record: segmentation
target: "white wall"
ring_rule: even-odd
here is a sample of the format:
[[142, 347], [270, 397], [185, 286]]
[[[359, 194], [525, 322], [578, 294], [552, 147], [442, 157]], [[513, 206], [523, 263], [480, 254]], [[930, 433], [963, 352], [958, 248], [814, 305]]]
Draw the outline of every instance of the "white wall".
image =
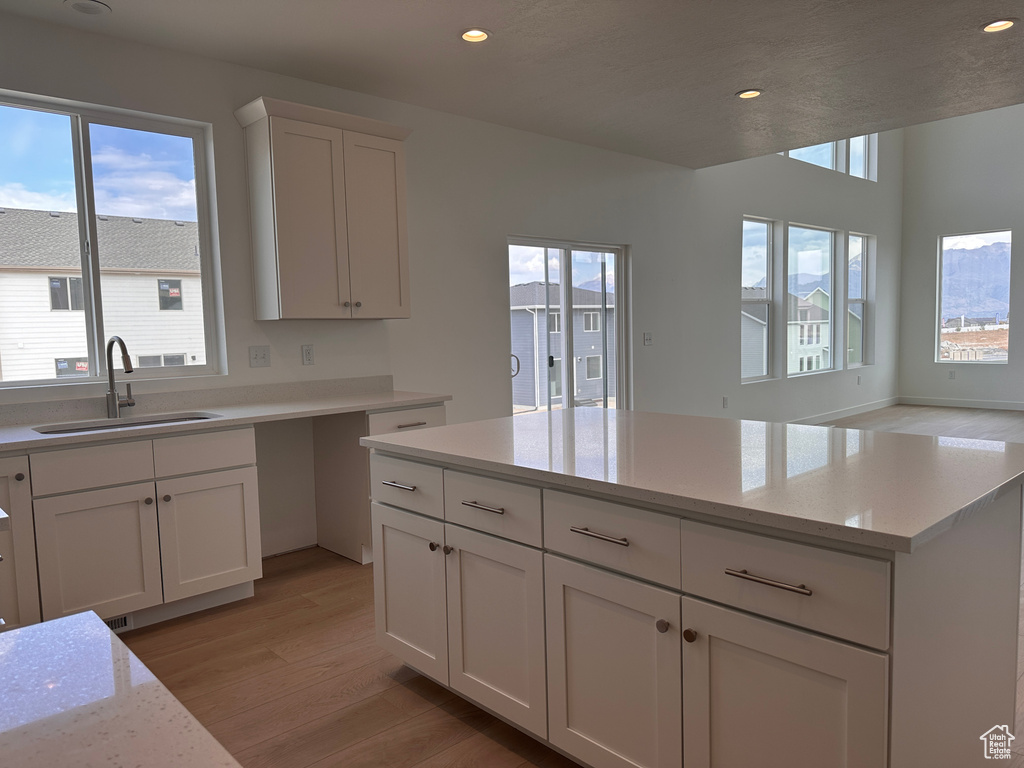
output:
[[[204, 387], [393, 373], [396, 387], [451, 393], [450, 422], [510, 413], [506, 236], [529, 235], [630, 245], [632, 255], [635, 408], [792, 420], [857, 407], [894, 397], [900, 206], [900, 133], [882, 136], [881, 179], [877, 185], [774, 156], [696, 172], [258, 71], [44, 25], [12, 16], [0, 16], [0, 88], [197, 120], [213, 124], [220, 257], [223, 269], [229, 376], [201, 382]], [[412, 321], [254, 321], [242, 132], [231, 112], [261, 94], [391, 121], [414, 130], [407, 143]], [[739, 385], [740, 218], [746, 213], [874, 234], [879, 237], [876, 365], [863, 370], [864, 384], [858, 388], [851, 372]], [[247, 346], [271, 344], [272, 368], [248, 369]], [[300, 344], [316, 344], [316, 366], [300, 366]], [[0, 393], [0, 402], [58, 394]], [[643, 331], [654, 333], [655, 345], [645, 348], [637, 342]], [[164, 384], [163, 388], [195, 388], [197, 381]], [[730, 396], [730, 410], [721, 410], [722, 395]]]
[[[1021, 195], [1021, 181], [1024, 176], [1024, 155], [1020, 148], [1020, 138], [1024, 133], [1024, 106], [1015, 106], [914, 127], [906, 130], [903, 260], [903, 282], [901, 298], [901, 359], [899, 368], [901, 400], [914, 403], [990, 407], [1024, 408], [1024, 355], [1019, 353], [1024, 327], [1011, 329], [1009, 361], [1004, 364], [934, 363], [939, 238], [943, 235], [971, 232], [1013, 230], [1011, 277], [1011, 318], [1020, 321], [1020, 297], [1024, 295], [1024, 273], [1018, 255], [1024, 245], [1024, 206]], [[955, 379], [949, 379], [949, 371], [955, 371]]]

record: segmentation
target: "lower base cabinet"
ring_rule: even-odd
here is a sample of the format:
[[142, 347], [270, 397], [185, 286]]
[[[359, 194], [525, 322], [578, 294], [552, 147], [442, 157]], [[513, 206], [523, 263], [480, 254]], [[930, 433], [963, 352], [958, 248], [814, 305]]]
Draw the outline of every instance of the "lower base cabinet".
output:
[[684, 763], [687, 768], [878, 768], [887, 764], [888, 656], [683, 596], [682, 617], [688, 641], [683, 643], [683, 707]]
[[543, 556], [539, 550], [433, 519], [373, 503], [372, 507], [376, 628], [378, 643], [413, 667], [543, 739], [547, 734], [547, 725], [543, 599]]
[[545, 554], [548, 668], [549, 738], [554, 745], [598, 768], [680, 768], [682, 733], [680, 595], [632, 579]]

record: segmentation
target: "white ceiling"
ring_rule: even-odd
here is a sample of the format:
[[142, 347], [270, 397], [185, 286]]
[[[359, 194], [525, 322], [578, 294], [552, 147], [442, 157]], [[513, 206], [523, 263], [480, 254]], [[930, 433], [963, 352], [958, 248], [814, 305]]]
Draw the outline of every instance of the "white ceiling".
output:
[[[1002, 34], [982, 34], [981, 24], [1013, 13], [1020, 0], [274, 0], [105, 0], [114, 13], [89, 17], [64, 6], [62, 0], [0, 0], [0, 10], [254, 67], [600, 147], [697, 168], [854, 135], [890, 129], [1024, 102], [1024, 23]], [[491, 40], [478, 46], [461, 41], [461, 31], [476, 25], [494, 32]], [[748, 102], [735, 98], [736, 90], [763, 87], [764, 95]]]

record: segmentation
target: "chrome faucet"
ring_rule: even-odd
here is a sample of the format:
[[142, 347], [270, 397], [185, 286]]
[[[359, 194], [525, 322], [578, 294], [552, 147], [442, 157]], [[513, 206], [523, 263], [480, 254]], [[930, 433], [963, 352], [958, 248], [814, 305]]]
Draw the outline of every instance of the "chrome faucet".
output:
[[108, 418], [119, 418], [121, 407], [130, 407], [135, 405], [131, 390], [131, 383], [126, 383], [127, 394], [124, 398], [120, 397], [116, 389], [112, 355], [115, 342], [120, 348], [125, 373], [133, 373], [133, 368], [125, 344], [119, 336], [112, 336], [108, 341], [106, 347], [106, 363], [108, 375], [108, 390], [106, 394], [107, 414]]

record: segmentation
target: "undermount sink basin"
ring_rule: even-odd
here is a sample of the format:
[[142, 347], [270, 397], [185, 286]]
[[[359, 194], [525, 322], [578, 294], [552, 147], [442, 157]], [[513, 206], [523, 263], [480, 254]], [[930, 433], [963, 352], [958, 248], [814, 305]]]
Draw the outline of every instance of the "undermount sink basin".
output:
[[44, 425], [33, 427], [34, 431], [45, 435], [100, 431], [198, 421], [220, 418], [220, 414], [209, 412], [180, 412], [178, 413], [155, 414], [133, 417], [109, 418]]

